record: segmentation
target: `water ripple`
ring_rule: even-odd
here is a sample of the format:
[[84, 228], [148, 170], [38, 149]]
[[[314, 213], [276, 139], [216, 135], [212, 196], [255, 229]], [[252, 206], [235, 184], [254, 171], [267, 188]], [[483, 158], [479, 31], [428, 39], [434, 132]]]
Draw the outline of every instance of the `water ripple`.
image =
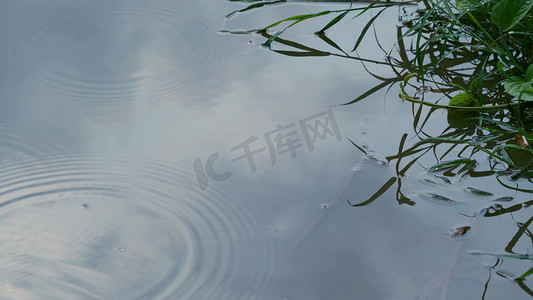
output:
[[21, 160], [38, 157], [44, 155], [48, 155], [66, 153], [79, 150], [82, 147], [79, 142], [75, 140], [75, 135], [63, 128], [53, 127], [48, 124], [35, 121], [29, 122], [27, 119], [22, 121], [14, 123], [8, 122], [2, 122], [0, 128], [0, 162], [13, 161]]
[[217, 25], [199, 7], [191, 6], [185, 1], [138, 1], [68, 1], [38, 8], [41, 13], [27, 26], [33, 30], [25, 30], [16, 35], [16, 40], [11, 41], [8, 51], [8, 63], [11, 67], [31, 70], [30, 85], [37, 95], [49, 101], [78, 105], [88, 109], [101, 109], [108, 110], [130, 108], [145, 104], [153, 104], [165, 101], [183, 101], [189, 96], [197, 94], [198, 90], [207, 85], [225, 68], [229, 56], [223, 54], [221, 49], [208, 44], [216, 35]]
[[273, 276], [277, 259], [276, 248], [264, 238], [269, 234], [260, 223], [260, 217], [254, 215], [227, 191], [214, 187], [208, 193], [200, 192], [189, 169], [178, 166], [121, 158], [97, 158], [85, 156], [67, 156], [0, 164], [0, 260], [3, 270], [0, 276], [0, 287], [6, 295], [16, 298], [25, 297], [132, 299], [250, 299], [266, 285]]

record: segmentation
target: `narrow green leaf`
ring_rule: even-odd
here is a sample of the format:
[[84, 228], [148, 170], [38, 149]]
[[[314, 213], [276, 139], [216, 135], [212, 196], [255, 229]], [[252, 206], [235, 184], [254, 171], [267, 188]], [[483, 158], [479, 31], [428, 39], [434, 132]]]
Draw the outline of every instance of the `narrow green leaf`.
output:
[[502, 148], [500, 152], [501, 156], [504, 160], [504, 162], [511, 162], [510, 166], [511, 164], [512, 166], [512, 160], [509, 155], [507, 151], [506, 152], [505, 148]]
[[329, 11], [324, 11], [314, 14], [309, 14], [299, 15], [287, 18], [274, 23], [264, 28], [263, 30], [267, 30], [268, 29], [276, 26], [282, 23], [290, 21], [295, 21], [300, 22], [304, 20], [329, 14], [331, 11], [327, 10]]
[[533, 170], [529, 170], [531, 171], [527, 171], [520, 174], [521, 177], [526, 178], [533, 178]]
[[334, 48], [342, 52], [343, 53], [347, 56], [349, 55], [339, 46], [333, 41], [326, 36], [325, 33], [317, 33], [317, 36], [322, 40]]
[[[287, 0], [279, 0], [275, 1], [267, 2], [256, 3], [252, 4], [245, 8], [238, 10], [236, 10], [226, 16], [226, 18], [230, 18], [234, 15], [240, 12], [245, 12], [249, 10], [262, 7], [268, 5], [280, 3], [285, 2], [287, 2]], [[239, 1], [242, 2], [260, 2], [258, 0], [254, 0], [252, 1]]]
[[462, 164], [464, 164], [472, 162], [472, 160], [468, 159], [458, 159], [460, 160], [456, 160], [443, 163], [436, 165], [428, 169], [428, 172], [434, 172], [453, 167], [456, 167]]
[[522, 275], [516, 278], [516, 279], [521, 280], [522, 280], [529, 276], [533, 274], [533, 268], [530, 269]]
[[363, 206], [365, 206], [371, 203], [381, 196], [384, 193], [397, 181], [397, 177], [392, 177], [373, 195], [367, 200], [363, 202], [356, 204], [351, 204], [349, 200], [348, 201], [349, 204], [354, 207]]
[[328, 56], [331, 54], [327, 52], [315, 51], [299, 51], [279, 50], [272, 50], [275, 52], [283, 55], [297, 57], [315, 57]]
[[465, 165], [458, 171], [457, 175], [460, 177], [462, 177], [470, 172], [474, 170], [477, 164], [475, 160], [470, 160], [469, 162], [465, 163]]
[[379, 16], [385, 9], [383, 9], [380, 11], [368, 22], [367, 23], [361, 32], [355, 44], [355, 45], [351, 51], [354, 52], [358, 47], [362, 41], [367, 32], [370, 27]]
[[533, 64], [530, 64], [530, 65], [527, 70], [526, 73], [526, 81], [531, 81], [529, 82], [533, 81]]
[[319, 31], [316, 33], [323, 33], [330, 28], [336, 24], [340, 21], [347, 15], [349, 11], [348, 10], [333, 19], [323, 28]]

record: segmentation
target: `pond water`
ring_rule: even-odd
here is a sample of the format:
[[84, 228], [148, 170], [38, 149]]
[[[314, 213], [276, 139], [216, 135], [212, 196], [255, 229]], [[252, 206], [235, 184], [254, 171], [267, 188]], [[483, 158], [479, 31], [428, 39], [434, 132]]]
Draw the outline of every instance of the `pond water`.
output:
[[[223, 1], [135, 0], [122, 1], [22, 0], [0, 3], [1, 120], [0, 137], [0, 299], [529, 299], [528, 281], [518, 282], [508, 279], [504, 274], [520, 275], [532, 267], [531, 259], [521, 260], [474, 253], [504, 253], [515, 237], [515, 253], [529, 253], [532, 241], [518, 233], [530, 217], [531, 185], [522, 185], [523, 191], [504, 187], [496, 177], [467, 177], [450, 184], [424, 172], [436, 160], [430, 154], [414, 164], [404, 176], [399, 176], [395, 159], [387, 164], [385, 157], [396, 154], [403, 135], [407, 133], [406, 146], [415, 143], [412, 104], [400, 102], [397, 86], [379, 91], [356, 103], [342, 106], [379, 83], [358, 60], [335, 57], [295, 57], [276, 53], [261, 46], [264, 36], [220, 34], [220, 30], [259, 28], [289, 16], [347, 6], [343, 3], [289, 3], [225, 17], [246, 4]], [[384, 49], [392, 48], [396, 40], [397, 11], [390, 10], [375, 25]], [[294, 28], [287, 36], [324, 49], [326, 45], [312, 33], [328, 22], [322, 19]], [[355, 35], [371, 16], [345, 23], [328, 36], [353, 46]], [[435, 111], [425, 130], [441, 133], [447, 126], [446, 111]], [[357, 55], [385, 59], [372, 39], [363, 41]], [[496, 203], [505, 208], [517, 206], [524, 208], [496, 217], [485, 216]], [[391, 75], [389, 67], [369, 64], [373, 71]], [[350, 206], [365, 201], [381, 189], [382, 195], [367, 205]], [[491, 192], [491, 197], [469, 192], [469, 187]], [[466, 226], [472, 229], [455, 237], [453, 231]], [[368, 152], [364, 156], [349, 140]], [[517, 183], [501, 178], [511, 188]], [[390, 189], [381, 188], [390, 181]]]

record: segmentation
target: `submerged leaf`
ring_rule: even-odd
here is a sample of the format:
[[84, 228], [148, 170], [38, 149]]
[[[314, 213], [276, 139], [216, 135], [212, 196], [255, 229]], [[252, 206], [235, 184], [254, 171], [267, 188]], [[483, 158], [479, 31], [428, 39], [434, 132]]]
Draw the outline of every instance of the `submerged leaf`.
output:
[[492, 201], [497, 201], [508, 202], [513, 200], [514, 198], [509, 196], [507, 197], [501, 197], [494, 200]]
[[462, 177], [467, 174], [473, 171], [475, 168], [477, 164], [475, 160], [470, 160], [470, 162], [465, 163], [465, 165], [461, 168], [457, 174], [460, 177]]
[[437, 194], [431, 193], [427, 193], [431, 198], [448, 203], [456, 203], [455, 201], [443, 196]]
[[470, 163], [473, 161], [470, 159], [458, 159], [460, 160], [456, 160], [442, 163], [434, 166], [428, 169], [428, 172], [434, 172], [458, 166], [462, 164]]
[[489, 192], [484, 191], [470, 187], [466, 187], [468, 188], [464, 189], [472, 193], [483, 196], [493, 196], [493, 194]]
[[469, 254], [474, 255], [480, 255], [491, 256], [507, 258], [512, 258], [522, 260], [533, 260], [533, 255], [529, 254], [525, 254], [505, 253], [500, 254], [496, 253], [489, 253], [473, 251], [471, 252], [469, 252]]

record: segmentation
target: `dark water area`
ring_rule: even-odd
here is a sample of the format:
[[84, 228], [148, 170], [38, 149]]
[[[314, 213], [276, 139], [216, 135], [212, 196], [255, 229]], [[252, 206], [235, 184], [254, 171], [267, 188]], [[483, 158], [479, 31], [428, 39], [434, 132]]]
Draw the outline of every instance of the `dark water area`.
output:
[[[225, 29], [246, 29], [265, 26], [284, 17], [346, 6], [346, 3], [288, 3], [245, 14], [227, 15], [245, 5], [228, 1], [129, 0], [125, 1], [36, 1], [25, 0], [0, 2], [0, 163], [0, 299], [528, 299], [528, 280], [516, 282], [504, 274], [520, 275], [532, 267], [530, 256], [521, 260], [484, 254], [503, 253], [510, 247], [518, 254], [531, 251], [531, 233], [517, 234], [530, 217], [531, 185], [519, 183], [522, 190], [508, 188], [519, 184], [504, 177], [465, 177], [447, 182], [425, 171], [436, 160], [430, 156], [421, 158], [407, 173], [399, 176], [395, 160], [387, 163], [386, 156], [396, 155], [402, 135], [407, 134], [406, 145], [415, 143], [412, 106], [398, 99], [397, 86], [377, 92], [352, 105], [341, 106], [379, 83], [360, 62], [336, 57], [294, 57], [278, 54], [261, 46], [265, 38], [259, 35], [232, 35], [218, 32]], [[375, 27], [387, 50], [395, 44], [397, 16], [392, 10]], [[320, 48], [325, 44], [312, 33], [324, 25], [324, 21], [294, 28], [290, 35]], [[346, 23], [330, 35], [348, 46], [354, 42], [353, 30], [364, 26], [365, 18]], [[448, 126], [445, 111], [435, 111], [427, 130], [438, 133]], [[384, 59], [370, 39], [361, 45], [357, 55]], [[369, 200], [380, 189], [384, 193], [367, 205], [351, 206]], [[391, 72], [386, 66], [369, 65], [376, 71]], [[472, 192], [472, 188], [490, 192], [490, 196]], [[350, 140], [368, 152], [365, 156]], [[453, 234], [465, 226], [465, 234]]]

